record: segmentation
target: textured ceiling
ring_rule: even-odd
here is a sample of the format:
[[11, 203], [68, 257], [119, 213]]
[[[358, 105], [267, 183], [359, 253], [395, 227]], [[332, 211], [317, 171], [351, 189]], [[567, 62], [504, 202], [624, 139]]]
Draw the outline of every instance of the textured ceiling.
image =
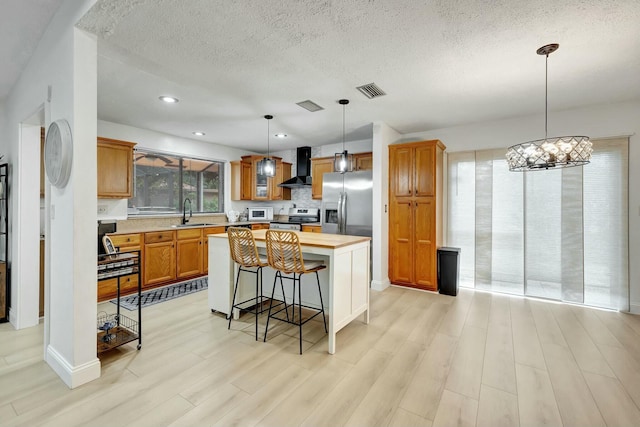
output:
[[31, 57], [54, 13], [63, 1], [61, 0], [0, 0], [0, 60], [2, 64], [0, 68], [0, 99], [6, 97]]
[[[549, 58], [549, 102], [551, 111], [589, 105], [640, 99], [640, 0], [525, 0], [462, 1], [370, 0], [337, 1], [327, 0], [235, 0], [99, 0], [79, 25], [99, 36], [98, 118], [193, 138], [192, 131], [206, 131], [204, 140], [259, 151], [266, 151], [266, 126], [263, 114], [274, 114], [270, 133], [283, 132], [290, 136], [283, 142], [272, 139], [271, 150], [308, 144], [312, 146], [342, 141], [342, 108], [336, 100], [350, 98], [346, 113], [347, 140], [370, 137], [371, 122], [380, 120], [405, 133], [544, 112], [544, 58], [535, 54], [537, 47], [557, 41], [561, 48]], [[373, 82], [379, 85], [388, 95], [369, 101], [354, 87]], [[294, 103], [310, 99], [326, 109], [311, 114]], [[178, 96], [180, 103], [171, 106], [157, 101], [160, 94]]]

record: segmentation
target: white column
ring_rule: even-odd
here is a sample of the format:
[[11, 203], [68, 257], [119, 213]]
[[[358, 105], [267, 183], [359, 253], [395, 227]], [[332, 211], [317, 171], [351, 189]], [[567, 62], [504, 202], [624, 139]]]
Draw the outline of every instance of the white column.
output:
[[[97, 135], [97, 44], [94, 36], [73, 28], [72, 76], [72, 115], [69, 119], [73, 136], [73, 157], [71, 174], [67, 187], [60, 189], [51, 187], [50, 211], [50, 254], [49, 265], [51, 270], [49, 312], [47, 316], [49, 335], [49, 341], [46, 351], [46, 361], [58, 374], [68, 386], [72, 388], [100, 377], [100, 362], [96, 355], [97, 276], [96, 271], [97, 248], [95, 242], [97, 215], [96, 139]], [[59, 118], [52, 109], [51, 120]]]

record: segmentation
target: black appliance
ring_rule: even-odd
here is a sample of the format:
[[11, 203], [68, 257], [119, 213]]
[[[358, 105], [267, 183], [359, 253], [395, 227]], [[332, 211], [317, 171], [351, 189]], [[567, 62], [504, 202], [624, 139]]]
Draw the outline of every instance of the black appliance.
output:
[[306, 146], [296, 148], [296, 172], [297, 176], [287, 180], [278, 185], [279, 187], [292, 188], [298, 188], [311, 185], [312, 181], [311, 176], [311, 167], [310, 163], [311, 155], [311, 147]]

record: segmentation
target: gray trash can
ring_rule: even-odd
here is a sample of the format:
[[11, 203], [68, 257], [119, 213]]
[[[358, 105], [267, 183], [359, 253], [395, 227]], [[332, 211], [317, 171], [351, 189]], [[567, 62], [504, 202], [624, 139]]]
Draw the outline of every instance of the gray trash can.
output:
[[442, 247], [437, 250], [437, 277], [439, 293], [452, 296], [456, 296], [458, 291], [458, 281], [460, 261], [459, 256], [461, 249], [453, 247]]

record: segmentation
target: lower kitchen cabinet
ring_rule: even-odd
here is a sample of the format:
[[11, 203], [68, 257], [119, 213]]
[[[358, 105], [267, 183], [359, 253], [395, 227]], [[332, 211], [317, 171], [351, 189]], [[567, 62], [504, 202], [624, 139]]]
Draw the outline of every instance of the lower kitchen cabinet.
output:
[[[144, 256], [143, 234], [139, 233], [131, 233], [129, 234], [114, 234], [109, 236], [113, 244], [117, 251], [122, 253], [127, 252], [138, 251], [142, 260]], [[116, 283], [112, 280], [104, 280], [98, 282], [98, 293], [97, 297], [99, 302], [111, 299], [116, 297]], [[126, 283], [125, 278], [121, 278], [121, 295], [126, 295], [137, 291], [137, 275], [135, 276], [135, 284], [128, 285], [132, 279], [130, 277]], [[144, 278], [144, 268], [141, 262], [139, 268], [142, 268], [140, 277]]]
[[303, 225], [302, 224], [301, 231], [306, 232], [322, 233], [322, 226], [318, 225]]
[[[210, 227], [197, 227], [144, 233], [114, 234], [109, 236], [118, 252], [140, 251], [141, 263], [141, 285], [143, 289], [161, 286], [175, 281], [208, 273], [208, 234], [225, 233], [225, 226], [214, 226]], [[116, 298], [117, 284], [116, 278], [98, 281], [98, 302]], [[121, 296], [137, 292], [137, 274], [120, 278]], [[257, 226], [268, 228], [269, 224], [253, 224]]]
[[[118, 278], [109, 279], [98, 281], [98, 301], [102, 301], [118, 297], [117, 296], [117, 292]], [[121, 295], [126, 295], [132, 293], [137, 292], [138, 280], [138, 274], [132, 274], [126, 276], [120, 277], [120, 281]]]
[[176, 264], [175, 235], [175, 231], [164, 231], [160, 232], [155, 232], [145, 233], [144, 258], [144, 286], [146, 287], [161, 283], [172, 281], [176, 279]]
[[177, 259], [176, 275], [178, 279], [196, 276], [203, 273], [203, 255], [202, 228], [190, 228], [177, 231], [176, 249]]
[[269, 229], [270, 225], [269, 223], [260, 223], [258, 224], [251, 224], [251, 229], [254, 230]]

